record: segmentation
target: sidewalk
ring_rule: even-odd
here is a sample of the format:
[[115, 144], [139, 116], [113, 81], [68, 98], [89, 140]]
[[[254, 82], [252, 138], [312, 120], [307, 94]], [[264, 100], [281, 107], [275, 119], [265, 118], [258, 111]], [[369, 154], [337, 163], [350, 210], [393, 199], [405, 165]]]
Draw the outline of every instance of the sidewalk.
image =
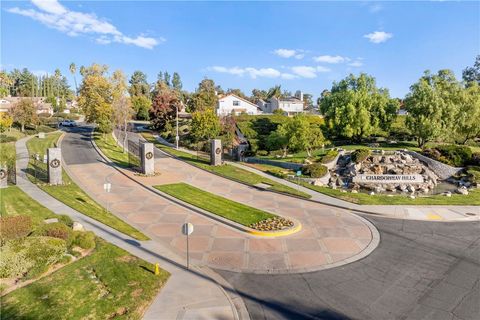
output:
[[[66, 214], [76, 221], [80, 222], [87, 230], [91, 230], [100, 237], [113, 244], [151, 263], [160, 263], [160, 267], [171, 273], [171, 277], [155, 299], [144, 315], [144, 319], [166, 320], [173, 319], [249, 319], [242, 301], [228, 283], [207, 268], [194, 268], [189, 270], [185, 268], [185, 259], [179, 256], [156, 241], [144, 241], [140, 242], [124, 234], [82, 214], [52, 197], [30, 182], [26, 176], [25, 171], [28, 165], [29, 157], [26, 145], [27, 138], [16, 141], [17, 161], [17, 186], [34, 199], [52, 211], [58, 214]], [[236, 313], [238, 307], [241, 314]]]
[[[312, 196], [311, 200], [325, 204], [355, 211], [362, 214], [371, 214], [380, 215], [391, 218], [395, 218], [417, 220], [457, 221], [480, 220], [480, 206], [439, 206], [428, 206], [420, 205], [416, 206], [400, 205], [360, 205], [349, 202], [322, 194], [289, 181], [265, 173], [249, 166], [244, 165], [240, 163], [231, 161], [225, 161], [226, 163], [251, 172], [285, 185], [299, 190]], [[156, 138], [161, 143], [172, 147], [174, 146], [158, 136]], [[179, 148], [180, 150], [191, 154], [196, 154], [192, 151], [184, 148]], [[473, 213], [477, 216], [468, 215]]]

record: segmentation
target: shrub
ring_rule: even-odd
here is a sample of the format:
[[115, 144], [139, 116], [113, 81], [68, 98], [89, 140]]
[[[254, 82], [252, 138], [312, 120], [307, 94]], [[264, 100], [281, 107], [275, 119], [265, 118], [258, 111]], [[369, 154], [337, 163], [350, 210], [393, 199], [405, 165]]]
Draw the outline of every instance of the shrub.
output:
[[425, 150], [423, 153], [427, 156], [439, 161], [455, 167], [462, 167], [467, 165], [471, 163], [472, 157], [472, 152], [471, 148], [467, 146], [451, 145], [439, 145], [434, 148]]
[[0, 277], [17, 277], [26, 274], [31, 278], [44, 272], [51, 265], [59, 261], [66, 254], [66, 243], [64, 240], [48, 237], [30, 237], [22, 239], [12, 240], [2, 247], [2, 259], [0, 259]]
[[35, 263], [27, 258], [26, 252], [16, 252], [15, 246], [10, 243], [8, 243], [2, 247], [2, 257], [0, 260], [0, 278], [5, 278], [18, 277], [24, 275], [33, 265]]
[[480, 166], [480, 152], [475, 152], [474, 154], [473, 152], [471, 159], [470, 164], [474, 166]]
[[338, 152], [339, 151], [331, 149], [333, 150], [329, 150], [326, 154], [322, 156], [320, 162], [323, 163], [327, 163], [332, 161], [338, 156]]
[[96, 243], [95, 240], [95, 235], [93, 232], [89, 231], [88, 232], [74, 231], [72, 237], [71, 246], [77, 246], [83, 249], [91, 249], [95, 248]]
[[3, 134], [1, 135], [0, 136], [0, 143], [4, 143], [13, 142], [17, 141], [17, 138], [12, 136], [8, 136]]
[[61, 222], [71, 228], [73, 227], [73, 220], [67, 215], [60, 215], [56, 218], [58, 218], [59, 222]]
[[313, 164], [307, 165], [302, 168], [302, 174], [309, 176], [313, 178], [318, 178], [322, 177], [326, 174], [328, 170], [327, 167], [319, 163], [315, 163]]
[[363, 161], [370, 155], [371, 151], [368, 149], [358, 149], [351, 153], [351, 160], [356, 163], [359, 163]]
[[284, 179], [287, 178], [287, 174], [286, 174], [280, 169], [269, 169], [265, 172], [272, 175], [276, 177]]
[[27, 236], [32, 230], [32, 221], [30, 216], [22, 215], [16, 216], [6, 216], [0, 218], [0, 235], [2, 243], [6, 242], [5, 241], [19, 238]]
[[39, 230], [37, 230], [36, 234], [65, 240], [68, 240], [72, 233], [72, 230], [66, 225], [60, 222], [56, 222], [58, 223], [52, 223], [43, 225]]
[[473, 183], [480, 184], [480, 166], [471, 166], [470, 168], [469, 166], [467, 172], [469, 180]]
[[257, 153], [258, 156], [267, 156], [269, 154], [268, 151], [264, 150], [258, 150]]

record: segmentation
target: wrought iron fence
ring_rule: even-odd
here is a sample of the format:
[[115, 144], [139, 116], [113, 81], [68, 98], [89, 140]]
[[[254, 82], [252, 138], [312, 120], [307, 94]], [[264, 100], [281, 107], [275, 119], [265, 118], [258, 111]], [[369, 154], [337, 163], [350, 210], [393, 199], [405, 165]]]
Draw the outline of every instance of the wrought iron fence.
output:
[[128, 157], [129, 167], [132, 168], [139, 169], [140, 167], [140, 148], [139, 143], [131, 140], [128, 140]]

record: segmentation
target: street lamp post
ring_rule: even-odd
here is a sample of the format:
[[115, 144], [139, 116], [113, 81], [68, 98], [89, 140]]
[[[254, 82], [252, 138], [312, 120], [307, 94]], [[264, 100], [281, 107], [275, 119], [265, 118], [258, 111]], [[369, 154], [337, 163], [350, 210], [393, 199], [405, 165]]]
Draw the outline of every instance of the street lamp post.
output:
[[178, 151], [179, 145], [179, 134], [178, 117], [178, 105], [176, 105], [176, 138], [175, 136], [176, 144], [176, 148]]

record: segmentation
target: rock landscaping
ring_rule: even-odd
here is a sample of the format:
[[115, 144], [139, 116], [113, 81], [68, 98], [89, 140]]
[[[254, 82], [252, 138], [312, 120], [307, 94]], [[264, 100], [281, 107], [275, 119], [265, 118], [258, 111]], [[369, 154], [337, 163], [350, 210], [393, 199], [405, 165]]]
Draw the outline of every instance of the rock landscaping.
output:
[[294, 226], [294, 225], [293, 221], [286, 219], [282, 217], [272, 217], [274, 218], [269, 218], [249, 225], [250, 228], [262, 231], [276, 231], [288, 229]]

